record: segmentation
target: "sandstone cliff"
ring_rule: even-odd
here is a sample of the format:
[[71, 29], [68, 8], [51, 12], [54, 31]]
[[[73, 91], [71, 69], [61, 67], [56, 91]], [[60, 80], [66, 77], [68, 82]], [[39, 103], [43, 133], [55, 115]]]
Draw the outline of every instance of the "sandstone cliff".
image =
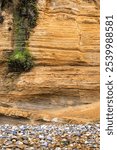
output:
[[[9, 27], [12, 27], [12, 15], [11, 10], [2, 12], [5, 19], [3, 24], [0, 24], [0, 70], [1, 68], [0, 77], [0, 114], [30, 118], [35, 118], [33, 113], [35, 110], [37, 115], [41, 114], [46, 109], [53, 109], [58, 108], [58, 109], [69, 106], [77, 106], [87, 104], [91, 104], [99, 101], [99, 57], [100, 48], [99, 45], [99, 34], [100, 26], [99, 19], [100, 15], [99, 8], [99, 1], [91, 0], [38, 0], [39, 17], [37, 21], [37, 25], [32, 32], [30, 37], [29, 44], [29, 49], [34, 59], [35, 67], [29, 72], [24, 73], [20, 74], [16, 73], [9, 73], [7, 67], [7, 57], [11, 51], [13, 47], [13, 36], [12, 31], [8, 31]], [[99, 120], [99, 111], [97, 115]], [[86, 115], [85, 119], [88, 117]]]

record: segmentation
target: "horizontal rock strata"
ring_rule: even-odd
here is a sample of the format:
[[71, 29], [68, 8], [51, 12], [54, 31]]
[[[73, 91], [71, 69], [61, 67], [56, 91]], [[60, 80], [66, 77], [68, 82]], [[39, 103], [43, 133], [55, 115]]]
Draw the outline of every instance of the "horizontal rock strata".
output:
[[12, 14], [6, 11], [2, 12], [5, 17], [4, 23], [0, 25], [0, 66], [1, 70], [0, 75], [0, 105], [4, 108], [16, 108], [21, 109], [36, 110], [52, 108], [59, 108], [69, 106], [81, 105], [93, 103], [99, 101], [99, 88], [100, 84], [99, 77], [100, 49], [99, 45], [100, 41], [99, 32], [100, 28], [99, 17], [100, 14], [99, 9], [99, 1], [89, 0], [44, 0], [38, 1], [39, 17], [37, 21], [37, 25], [32, 32], [29, 41], [29, 49], [34, 59], [35, 67], [29, 72], [20, 74], [16, 73], [8, 73], [6, 62], [6, 59], [13, 48], [13, 35], [12, 31], [7, 31], [12, 25]]

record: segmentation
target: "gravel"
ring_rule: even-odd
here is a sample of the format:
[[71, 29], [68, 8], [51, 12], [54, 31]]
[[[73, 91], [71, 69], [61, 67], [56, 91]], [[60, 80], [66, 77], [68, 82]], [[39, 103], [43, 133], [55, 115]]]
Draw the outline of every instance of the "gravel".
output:
[[95, 124], [94, 123], [90, 124], [82, 124], [78, 125], [74, 124], [62, 124], [60, 125], [56, 124], [52, 124], [32, 125], [18, 125], [18, 126], [6, 124], [2, 125], [0, 125], [0, 150], [99, 150], [100, 136], [99, 137], [100, 131], [100, 127], [99, 123]]

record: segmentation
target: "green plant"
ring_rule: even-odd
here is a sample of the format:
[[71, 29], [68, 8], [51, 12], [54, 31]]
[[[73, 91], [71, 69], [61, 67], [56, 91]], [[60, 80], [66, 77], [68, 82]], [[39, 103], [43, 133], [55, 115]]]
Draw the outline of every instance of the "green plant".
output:
[[33, 63], [31, 55], [29, 53], [28, 49], [26, 47], [28, 46], [28, 42], [27, 42], [29, 38], [31, 30], [36, 26], [36, 22], [38, 15], [37, 7], [36, 6], [37, 0], [23, 0], [17, 1], [15, 4], [15, 0], [14, 1], [14, 20], [14, 50], [13, 54], [9, 57], [8, 64], [10, 72], [11, 71], [20, 71], [18, 72], [26, 71], [30, 70], [33, 66]]
[[13, 52], [13, 53], [10, 57], [8, 61], [8, 66], [9, 64], [10, 71], [14, 71], [19, 72], [26, 71], [30, 70], [33, 66], [33, 63], [32, 58], [28, 50], [27, 49], [23, 50], [20, 50], [18, 49]]

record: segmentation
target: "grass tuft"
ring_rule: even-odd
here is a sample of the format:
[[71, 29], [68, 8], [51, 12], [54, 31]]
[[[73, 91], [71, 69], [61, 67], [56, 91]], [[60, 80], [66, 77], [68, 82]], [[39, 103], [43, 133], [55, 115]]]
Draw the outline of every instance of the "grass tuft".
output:
[[17, 72], [29, 71], [33, 66], [33, 63], [32, 58], [30, 54], [27, 49], [23, 50], [22, 51], [20, 50], [15, 50], [11, 55], [8, 61], [8, 63], [10, 71]]

